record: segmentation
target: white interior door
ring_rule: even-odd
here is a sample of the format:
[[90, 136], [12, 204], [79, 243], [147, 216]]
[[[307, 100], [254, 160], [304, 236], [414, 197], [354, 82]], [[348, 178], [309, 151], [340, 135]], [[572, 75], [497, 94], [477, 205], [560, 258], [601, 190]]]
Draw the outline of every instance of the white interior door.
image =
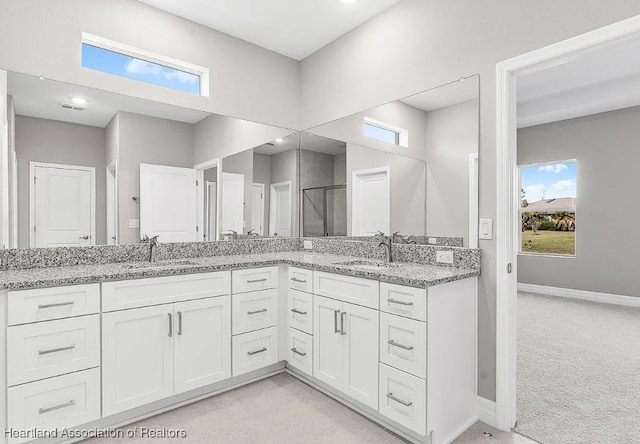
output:
[[257, 235], [264, 235], [264, 204], [265, 200], [264, 197], [265, 185], [258, 183], [252, 183], [252, 195], [251, 218], [251, 228]]
[[274, 235], [287, 237], [291, 236], [291, 181], [272, 184], [270, 187], [270, 211], [269, 234]]
[[206, 207], [205, 212], [206, 222], [206, 230], [207, 240], [216, 240], [217, 207], [217, 186], [216, 182], [207, 181], [206, 186]]
[[377, 168], [377, 169], [354, 171], [352, 181], [353, 192], [352, 193], [352, 236], [370, 236], [375, 234], [379, 231], [387, 235], [391, 235], [390, 222], [390, 167]]
[[230, 173], [222, 172], [221, 208], [221, 225], [222, 233], [228, 232], [232, 230], [238, 233], [242, 234], [244, 230], [244, 174]]
[[31, 234], [31, 247], [91, 245], [95, 245], [95, 168], [88, 167], [47, 164], [32, 162], [31, 167]]
[[159, 236], [159, 242], [190, 242], [197, 241], [197, 221], [196, 208], [197, 204], [196, 183], [196, 171], [191, 168], [182, 168], [140, 163], [140, 236]]
[[117, 230], [118, 232], [117, 189], [117, 160], [115, 160], [109, 164], [106, 169], [107, 207], [107, 245], [118, 245], [118, 237]]

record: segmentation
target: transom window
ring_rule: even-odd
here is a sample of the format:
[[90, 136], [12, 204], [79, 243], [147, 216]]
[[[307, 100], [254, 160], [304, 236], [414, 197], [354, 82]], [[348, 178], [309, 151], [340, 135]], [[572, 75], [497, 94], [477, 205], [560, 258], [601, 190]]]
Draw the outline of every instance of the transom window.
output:
[[91, 69], [123, 77], [198, 95], [208, 96], [208, 69], [199, 66], [173, 59], [89, 34], [83, 33], [82, 52], [82, 67]]
[[363, 132], [364, 136], [383, 142], [399, 146], [408, 147], [408, 130], [403, 129], [365, 116], [363, 126]]
[[520, 166], [521, 205], [520, 212], [522, 226], [520, 248], [520, 253], [565, 255], [575, 256], [576, 252], [575, 232], [576, 228], [576, 215], [577, 165], [575, 160], [532, 165]]

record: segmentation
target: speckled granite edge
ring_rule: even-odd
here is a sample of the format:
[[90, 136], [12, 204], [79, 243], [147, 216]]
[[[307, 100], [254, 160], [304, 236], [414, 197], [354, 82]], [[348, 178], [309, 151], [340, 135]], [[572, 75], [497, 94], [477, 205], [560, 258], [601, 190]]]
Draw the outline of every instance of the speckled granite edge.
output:
[[[416, 235], [396, 235], [394, 238], [394, 242], [399, 243], [405, 243], [409, 242], [421, 245], [442, 246], [463, 247], [463, 237], [428, 236]], [[343, 240], [376, 242], [380, 241], [379, 237], [373, 236], [349, 236], [345, 237], [335, 236], [330, 237], [324, 237], [312, 238], [315, 239]], [[429, 243], [430, 239], [435, 241], [435, 243]]]
[[[146, 261], [149, 256], [149, 246], [140, 244], [117, 246], [105, 246], [40, 248], [0, 250], [0, 270], [11, 270], [73, 266], [78, 265], [92, 265], [114, 263]], [[221, 256], [291, 251], [301, 250], [303, 242], [298, 238], [284, 238], [275, 238], [245, 239], [228, 241], [208, 242], [174, 243], [160, 244], [157, 253], [157, 260], [215, 256]]]
[[[443, 265], [436, 262], [436, 250], [453, 251], [454, 261], [452, 266], [457, 268], [480, 269], [481, 265], [481, 250], [455, 247], [392, 243], [392, 249], [394, 261], [398, 262], [415, 263], [429, 265]], [[383, 261], [385, 257], [385, 251], [383, 247], [372, 241], [345, 240], [334, 238], [312, 238], [313, 246], [313, 252], [345, 255]]]

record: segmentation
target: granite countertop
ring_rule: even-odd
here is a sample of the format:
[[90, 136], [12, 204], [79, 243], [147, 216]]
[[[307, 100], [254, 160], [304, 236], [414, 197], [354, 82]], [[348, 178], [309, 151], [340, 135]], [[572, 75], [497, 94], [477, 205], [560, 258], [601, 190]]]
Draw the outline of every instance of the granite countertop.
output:
[[23, 269], [0, 272], [0, 290], [48, 287], [118, 280], [204, 272], [282, 264], [283, 263], [304, 268], [378, 280], [385, 282], [422, 288], [480, 275], [480, 270], [409, 263], [393, 263], [392, 266], [373, 269], [366, 269], [343, 263], [356, 262], [378, 263], [378, 261], [349, 256], [320, 253], [306, 253], [302, 251], [188, 258], [160, 261], [151, 264], [147, 262], [132, 262], [60, 267]]

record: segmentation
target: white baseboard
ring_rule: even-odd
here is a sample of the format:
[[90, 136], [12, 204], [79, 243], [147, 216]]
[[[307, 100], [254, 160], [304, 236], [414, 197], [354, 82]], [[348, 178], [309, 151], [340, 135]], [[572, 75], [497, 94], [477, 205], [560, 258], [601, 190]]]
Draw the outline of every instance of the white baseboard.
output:
[[517, 289], [518, 291], [542, 294], [544, 295], [555, 296], [588, 301], [640, 308], [640, 297], [636, 297], [603, 293], [580, 290], [561, 288], [533, 284], [517, 283]]
[[476, 401], [476, 410], [478, 418], [480, 421], [493, 427], [497, 427], [496, 401], [492, 401], [480, 396], [477, 396]]

